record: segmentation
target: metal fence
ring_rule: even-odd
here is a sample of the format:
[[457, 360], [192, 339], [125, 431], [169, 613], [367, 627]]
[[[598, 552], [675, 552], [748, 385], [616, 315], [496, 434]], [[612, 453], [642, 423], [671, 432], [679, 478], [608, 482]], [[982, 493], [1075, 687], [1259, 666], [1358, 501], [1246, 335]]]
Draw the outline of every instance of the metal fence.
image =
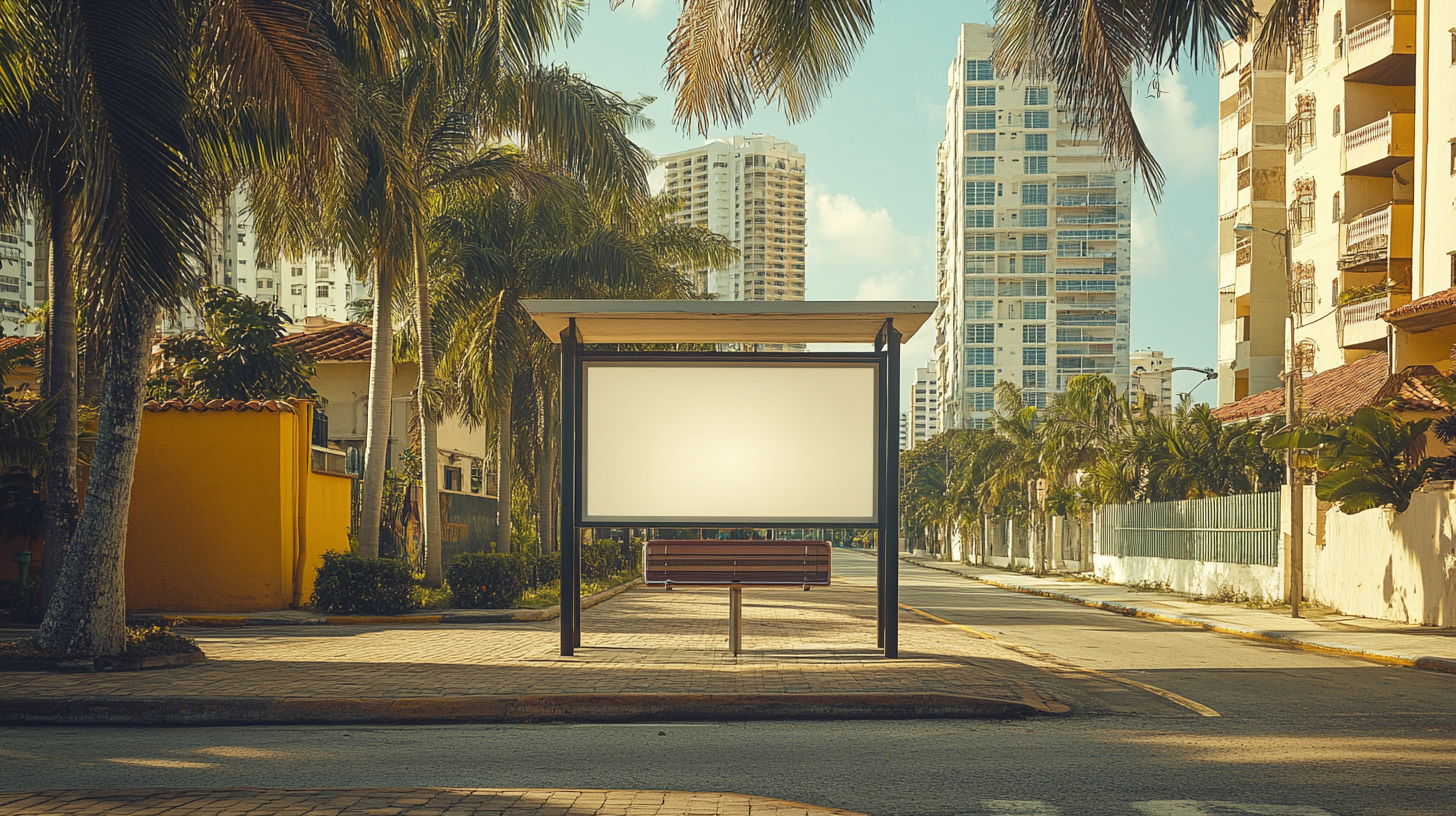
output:
[[1105, 555], [1150, 557], [1274, 566], [1278, 564], [1280, 544], [1280, 493], [1273, 492], [1196, 500], [1105, 506], [1100, 509], [1100, 541], [1098, 552]]

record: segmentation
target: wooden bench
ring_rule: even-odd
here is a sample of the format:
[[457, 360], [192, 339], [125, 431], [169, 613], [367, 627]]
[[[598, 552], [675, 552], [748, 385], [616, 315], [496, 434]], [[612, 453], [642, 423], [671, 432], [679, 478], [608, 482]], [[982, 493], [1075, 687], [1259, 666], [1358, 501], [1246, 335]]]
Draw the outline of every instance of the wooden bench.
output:
[[730, 648], [735, 656], [741, 653], [741, 589], [745, 586], [774, 587], [801, 587], [807, 591], [813, 586], [829, 586], [831, 571], [831, 544], [826, 541], [657, 540], [647, 542], [644, 549], [644, 583], [650, 586], [661, 586], [668, 590], [675, 586], [692, 587], [730, 587]]

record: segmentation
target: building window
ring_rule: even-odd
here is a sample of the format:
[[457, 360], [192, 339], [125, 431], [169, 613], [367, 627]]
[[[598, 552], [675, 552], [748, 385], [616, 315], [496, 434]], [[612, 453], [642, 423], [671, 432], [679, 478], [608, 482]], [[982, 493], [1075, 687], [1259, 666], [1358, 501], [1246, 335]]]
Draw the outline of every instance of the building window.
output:
[[994, 317], [994, 311], [995, 301], [989, 300], [972, 300], [966, 302], [967, 310], [967, 317], [975, 319], [986, 319]]
[[993, 388], [995, 385], [995, 371], [992, 369], [967, 369], [966, 376], [967, 387], [972, 388]]
[[995, 233], [968, 233], [966, 237], [966, 251], [978, 251], [982, 252], [995, 250]]
[[992, 279], [982, 278], [975, 278], [967, 281], [965, 285], [965, 292], [968, 297], [994, 297], [996, 294], [996, 281]]
[[464, 487], [463, 482], [463, 472], [461, 467], [445, 467], [443, 470], [443, 489], [449, 491], [463, 491]]
[[993, 132], [975, 132], [967, 135], [966, 146], [967, 151], [974, 152], [991, 152], [996, 150], [996, 134]]
[[1340, 105], [1334, 105], [1332, 113], [1332, 134], [1338, 138], [1343, 135], [1342, 120], [1342, 110]]
[[1022, 353], [1022, 366], [1045, 366], [1047, 358], [1045, 348], [1023, 348]]
[[304, 296], [304, 286], [301, 284], [290, 286], [290, 294], [293, 296]]
[[973, 107], [994, 107], [996, 103], [996, 90], [994, 86], [968, 86], [965, 90], [965, 105]]
[[1319, 55], [1318, 24], [1317, 20], [1310, 20], [1306, 26], [1299, 32], [1298, 42], [1293, 46], [1291, 57], [1294, 64], [1293, 68], [1296, 82], [1317, 65]]
[[1027, 111], [1024, 116], [1025, 127], [1029, 129], [1049, 129], [1050, 125], [1050, 111]]
[[291, 277], [302, 277], [304, 273], [303, 267], [293, 266], [291, 269]]
[[988, 347], [975, 347], [967, 349], [967, 365], [972, 366], [989, 366], [994, 365], [994, 348]]
[[1039, 184], [1021, 184], [1021, 203], [1024, 205], [1044, 205], [1048, 204], [1048, 185], [1044, 183]]
[[1342, 217], [1341, 206], [1341, 194], [1337, 192], [1332, 195], [1332, 222], [1339, 223]]
[[1026, 389], [1046, 389], [1046, 371], [1043, 369], [1033, 369], [1022, 371], [1022, 387]]
[[995, 217], [994, 210], [965, 210], [965, 228], [974, 228], [993, 229], [995, 226]]
[[1030, 152], [1043, 152], [1048, 150], [1048, 134], [1025, 134], [1023, 142], [1024, 150]]
[[333, 269], [331, 264], [317, 264], [315, 275], [316, 280], [322, 281], [331, 279]]
[[20, 293], [20, 278], [13, 276], [0, 276], [0, 292], [13, 293]]
[[965, 182], [965, 206], [974, 206], [994, 205], [996, 197], [996, 182]]
[[1022, 327], [1022, 342], [1029, 345], [1034, 344], [1045, 344], [1047, 335], [1045, 323], [1038, 325], [1026, 325]]
[[1039, 301], [1035, 302], [1022, 302], [1021, 319], [1026, 320], [1045, 320], [1047, 303]]
[[1295, 115], [1289, 122], [1287, 128], [1287, 152], [1294, 155], [1294, 161], [1298, 162], [1302, 157], [1303, 152], [1314, 148], [1316, 144], [1315, 131], [1316, 103], [1315, 95], [1311, 93], [1302, 93], [1297, 96], [1295, 102]]
[[1038, 105], [1049, 105], [1049, 89], [1046, 87], [1030, 87], [1025, 89], [1025, 104], [1029, 106]]
[[1306, 339], [1298, 343], [1295, 348], [1295, 363], [1303, 376], [1314, 375], [1316, 368], [1315, 362], [1318, 348], [1313, 340]]
[[965, 258], [965, 273], [968, 275], [995, 274], [995, 256], [966, 253]]
[[1338, 302], [1340, 291], [1339, 280], [1338, 277], [1331, 281], [1330, 305], [1332, 305]]
[[994, 324], [990, 323], [976, 323], [972, 324], [967, 324], [966, 331], [967, 331], [966, 342], [969, 344], [989, 344], [994, 342]]
[[1345, 33], [1343, 23], [1342, 12], [1336, 11], [1333, 18], [1332, 40], [1334, 44], [1335, 57], [1339, 58], [1344, 56], [1344, 37]]
[[1039, 275], [1047, 273], [1046, 256], [1027, 256], [1023, 258], [1023, 274], [1030, 275]]
[[1047, 226], [1047, 210], [1043, 209], [1035, 209], [1021, 211], [1021, 220], [1020, 222], [1023, 227], [1043, 227]]
[[1305, 315], [1313, 314], [1315, 307], [1316, 292], [1315, 269], [1313, 262], [1295, 262], [1294, 267], [1294, 277], [1296, 288], [1298, 313]]
[[985, 111], [983, 112], [966, 112], [964, 119], [964, 129], [969, 130], [992, 131], [996, 129], [996, 113], [993, 111]]
[[1456, 175], [1456, 139], [1452, 139], [1449, 146], [1450, 154], [1450, 175]]
[[328, 298], [330, 293], [329, 286], [325, 285], [316, 286], [316, 291], [315, 293], [317, 298]]
[[1315, 218], [1314, 213], [1316, 197], [1316, 185], [1313, 177], [1304, 177], [1294, 181], [1294, 197], [1288, 209], [1288, 225], [1291, 232], [1300, 235], [1315, 231]]
[[1021, 249], [1024, 251], [1045, 251], [1048, 247], [1048, 239], [1046, 233], [1028, 233], [1021, 236]]
[[1024, 173], [1028, 175], [1046, 175], [1049, 171], [1049, 159], [1044, 155], [1039, 157], [1027, 157], [1025, 160]]
[[996, 158], [992, 156], [984, 157], [967, 157], [965, 160], [965, 175], [970, 176], [984, 176], [995, 175], [996, 163]]
[[970, 410], [977, 411], [991, 411], [994, 407], [994, 393], [987, 391], [967, 393], [967, 399], [970, 406]]
[[994, 79], [994, 70], [991, 60], [967, 60], [965, 77], [966, 81], [986, 81]]

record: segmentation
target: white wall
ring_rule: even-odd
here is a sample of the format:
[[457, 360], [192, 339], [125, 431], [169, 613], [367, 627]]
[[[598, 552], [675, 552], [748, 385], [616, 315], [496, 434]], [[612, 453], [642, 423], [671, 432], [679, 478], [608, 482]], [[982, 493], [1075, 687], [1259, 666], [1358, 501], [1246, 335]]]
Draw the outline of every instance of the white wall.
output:
[[1456, 492], [1442, 488], [1416, 494], [1406, 513], [1397, 514], [1387, 507], [1349, 516], [1332, 507], [1325, 512], [1325, 542], [1307, 544], [1305, 597], [1351, 615], [1429, 626], [1456, 627]]
[[1217, 596], [1231, 590], [1257, 600], [1277, 601], [1283, 597], [1283, 568], [1276, 566], [1249, 565], [1147, 557], [1097, 555], [1094, 559], [1094, 573], [1112, 583], [1128, 585], [1147, 584], [1165, 584], [1173, 591], [1201, 596]]

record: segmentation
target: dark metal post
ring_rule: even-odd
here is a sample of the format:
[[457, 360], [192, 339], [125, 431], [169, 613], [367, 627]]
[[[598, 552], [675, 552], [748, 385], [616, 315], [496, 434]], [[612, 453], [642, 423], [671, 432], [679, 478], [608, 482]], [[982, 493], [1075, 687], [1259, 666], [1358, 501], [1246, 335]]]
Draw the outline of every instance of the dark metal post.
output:
[[887, 659], [898, 658], [898, 564], [900, 515], [898, 502], [900, 482], [898, 436], [901, 333], [895, 328], [892, 319], [886, 321], [885, 331], [886, 339], [884, 372], [885, 394], [881, 424], [884, 441], [883, 472], [881, 498], [881, 526], [880, 539], [886, 552], [882, 591], [884, 610], [884, 654]]
[[561, 335], [561, 368], [560, 377], [561, 399], [560, 434], [560, 514], [558, 547], [561, 561], [560, 576], [560, 652], [562, 656], [572, 656], [579, 642], [578, 621], [579, 591], [571, 591], [576, 585], [575, 572], [579, 564], [577, 521], [576, 514], [578, 481], [576, 471], [579, 464], [577, 430], [579, 426], [576, 333], [575, 322], [573, 318]]
[[[876, 608], [877, 648], [885, 648], [886, 606], [887, 547], [882, 525], [876, 534]], [[879, 447], [880, 472], [876, 479], [881, 491], [878, 497], [877, 515], [883, 516], [884, 471], [883, 467], [887, 423], [883, 414], [886, 405], [888, 385], [885, 367], [882, 362], [876, 391], [877, 419], [877, 433], [876, 442]], [[877, 354], [883, 352], [887, 333], [882, 329], [875, 339], [875, 350]]]

